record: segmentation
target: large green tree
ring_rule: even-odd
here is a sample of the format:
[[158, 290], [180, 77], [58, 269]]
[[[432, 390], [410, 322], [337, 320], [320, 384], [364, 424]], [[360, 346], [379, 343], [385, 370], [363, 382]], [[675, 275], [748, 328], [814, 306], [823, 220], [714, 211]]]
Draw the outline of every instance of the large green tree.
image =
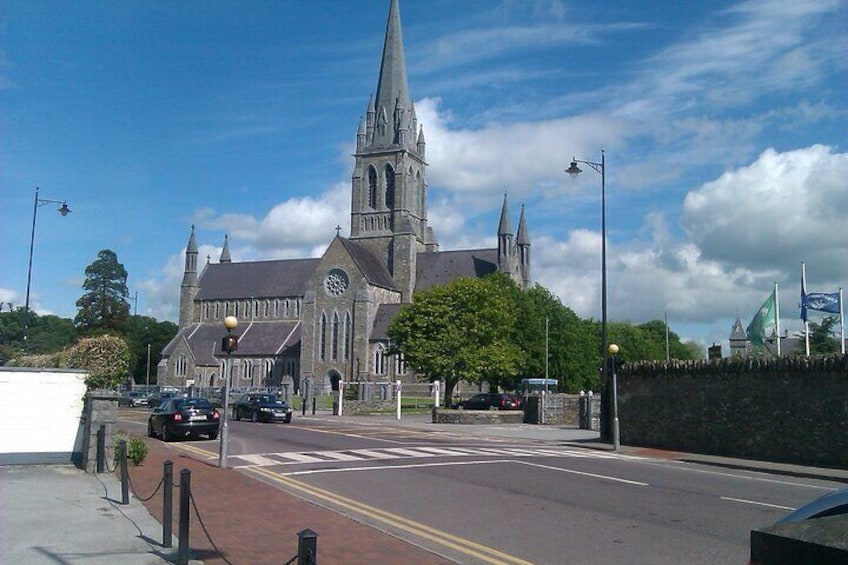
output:
[[810, 339], [809, 337], [811, 354], [823, 354], [839, 352], [841, 350], [838, 337], [835, 337], [839, 321], [838, 317], [832, 316], [826, 316], [819, 323], [809, 322]]
[[406, 364], [416, 372], [431, 381], [444, 379], [445, 383], [444, 397], [446, 405], [450, 403], [455, 386], [460, 380], [476, 383], [486, 381], [496, 386], [502, 379], [514, 379], [523, 363], [523, 354], [514, 339], [519, 311], [512, 288], [499, 274], [481, 279], [459, 278], [447, 285], [437, 286], [415, 294], [412, 303], [404, 307], [391, 323], [388, 332], [392, 345], [391, 352], [402, 354]]
[[[526, 353], [520, 376], [526, 378], [547, 376], [558, 380], [559, 390], [567, 393], [598, 388], [599, 346], [599, 337], [592, 325], [579, 319], [577, 315], [546, 288], [538, 285], [520, 294], [521, 312], [518, 325], [517, 340], [519, 347]], [[515, 388], [519, 383], [515, 381], [510, 388]]]
[[[178, 325], [168, 321], [158, 322], [155, 318], [142, 316], [131, 316], [124, 336], [129, 348], [130, 366], [134, 382], [138, 384], [145, 384], [149, 375], [151, 384], [156, 383], [156, 368], [163, 349], [177, 333]], [[149, 349], [149, 367], [148, 364], [148, 345]]]
[[[29, 324], [27, 352], [31, 354], [42, 354], [56, 352], [66, 347], [76, 339], [76, 331], [71, 320], [52, 315], [39, 316], [36, 312], [29, 311]], [[0, 312], [0, 366], [6, 361], [21, 355], [24, 350], [23, 330], [24, 324], [23, 308], [19, 307], [12, 311]]]
[[119, 262], [116, 253], [110, 250], [101, 250], [98, 254], [98, 258], [86, 268], [83, 289], [87, 292], [75, 303], [79, 310], [74, 320], [75, 325], [83, 334], [94, 334], [112, 331], [125, 332], [129, 318], [130, 305], [128, 301], [127, 272], [123, 265]]

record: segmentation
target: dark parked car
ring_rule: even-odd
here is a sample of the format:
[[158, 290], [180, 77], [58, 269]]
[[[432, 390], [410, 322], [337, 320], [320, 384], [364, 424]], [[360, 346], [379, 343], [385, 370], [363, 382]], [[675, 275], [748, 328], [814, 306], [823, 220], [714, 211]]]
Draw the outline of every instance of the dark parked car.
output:
[[142, 391], [127, 391], [120, 396], [118, 400], [118, 407], [128, 407], [147, 406], [147, 397]]
[[480, 410], [521, 410], [521, 403], [519, 399], [513, 395], [505, 393], [480, 393], [473, 396], [469, 399], [458, 403], [455, 407], [459, 409]]
[[218, 438], [220, 417], [218, 411], [204, 398], [172, 398], [165, 401], [152, 411], [148, 420], [148, 436], [153, 437], [159, 436], [165, 442], [187, 437], [193, 435], [206, 435], [211, 440]]
[[164, 392], [155, 392], [148, 397], [147, 402], [148, 407], [152, 408], [156, 408], [160, 406], [164, 401], [177, 397], [177, 393], [168, 391]]
[[260, 421], [269, 422], [281, 421], [285, 423], [291, 422], [292, 418], [292, 410], [286, 403], [278, 399], [274, 394], [260, 393], [246, 393], [239, 400], [235, 402], [232, 408], [232, 415], [233, 419], [238, 420], [242, 418], [247, 418], [254, 422]]

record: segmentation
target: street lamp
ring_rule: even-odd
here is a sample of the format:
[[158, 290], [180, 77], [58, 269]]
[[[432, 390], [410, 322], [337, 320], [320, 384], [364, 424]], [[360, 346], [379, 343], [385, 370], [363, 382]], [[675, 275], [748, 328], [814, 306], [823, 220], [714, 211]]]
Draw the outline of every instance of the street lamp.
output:
[[619, 346], [613, 343], [608, 346], [608, 351], [611, 356], [612, 366], [612, 391], [613, 431], [613, 442], [614, 450], [618, 452], [620, 445], [620, 434], [618, 412], [617, 387], [616, 356], [619, 351]]
[[227, 468], [228, 444], [229, 435], [228, 428], [229, 393], [231, 384], [232, 368], [231, 354], [238, 349], [238, 336], [232, 333], [238, 324], [238, 319], [234, 316], [227, 316], [224, 320], [224, 326], [227, 330], [227, 334], [222, 340], [222, 351], [227, 355], [224, 368], [225, 377], [223, 414], [221, 416], [221, 428], [219, 452], [219, 468]]
[[71, 211], [67, 204], [67, 201], [62, 201], [39, 198], [39, 188], [35, 187], [35, 192], [29, 256], [25, 304], [24, 311], [24, 333], [23, 337], [24, 343], [24, 350], [28, 352], [28, 334], [29, 312], [32, 266], [37, 215], [38, 208], [43, 205], [52, 203], [62, 205], [58, 209], [59, 213], [64, 217]]
[[582, 171], [577, 164], [581, 163], [589, 166], [601, 175], [601, 233], [602, 237], [601, 254], [601, 339], [600, 350], [602, 357], [601, 378], [602, 396], [601, 400], [602, 408], [602, 414], [600, 435], [602, 441], [610, 441], [610, 424], [608, 416], [610, 407], [607, 377], [608, 358], [607, 339], [607, 278], [606, 255], [606, 228], [605, 195], [605, 150], [601, 149], [601, 162], [595, 162], [580, 160], [573, 158], [569, 168], [564, 171], [575, 179]]

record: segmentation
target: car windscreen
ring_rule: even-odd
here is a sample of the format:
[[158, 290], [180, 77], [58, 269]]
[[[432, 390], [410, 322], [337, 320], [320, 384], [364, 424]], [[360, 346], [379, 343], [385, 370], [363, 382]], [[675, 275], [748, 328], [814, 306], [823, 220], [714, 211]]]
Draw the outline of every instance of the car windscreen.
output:
[[200, 398], [189, 398], [187, 399], [178, 399], [174, 401], [174, 405], [176, 409], [194, 408], [205, 409], [211, 409], [212, 407], [208, 400]]

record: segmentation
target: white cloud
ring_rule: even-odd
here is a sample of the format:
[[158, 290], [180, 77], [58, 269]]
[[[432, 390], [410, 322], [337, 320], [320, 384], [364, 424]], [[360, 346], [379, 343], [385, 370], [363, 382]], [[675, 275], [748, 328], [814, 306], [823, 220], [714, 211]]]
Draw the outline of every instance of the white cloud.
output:
[[699, 246], [706, 257], [719, 261], [732, 268], [743, 266], [756, 269], [786, 268], [806, 259], [826, 281], [836, 284], [838, 278], [846, 276], [846, 234], [848, 230], [848, 200], [845, 193], [845, 180], [848, 176], [848, 153], [833, 153], [829, 147], [817, 145], [811, 147], [782, 153], [768, 148], [749, 166], [727, 172], [717, 179], [690, 193], [684, 200], [682, 224], [693, 241]]

